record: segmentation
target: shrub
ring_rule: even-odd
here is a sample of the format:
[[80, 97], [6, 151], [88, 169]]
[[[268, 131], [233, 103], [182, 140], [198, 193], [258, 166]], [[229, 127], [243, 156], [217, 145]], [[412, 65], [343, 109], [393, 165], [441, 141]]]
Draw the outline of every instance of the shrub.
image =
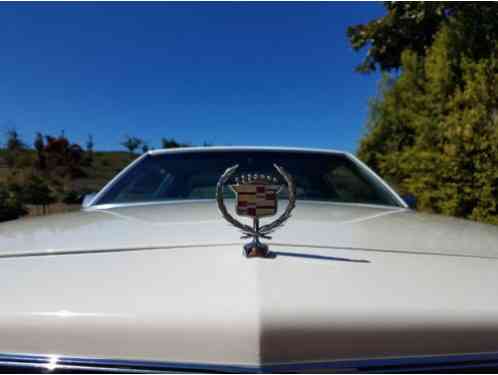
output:
[[6, 186], [0, 183], [0, 222], [4, 221], [13, 220], [27, 214], [27, 210], [25, 208], [22, 204], [19, 194], [17, 192], [10, 189]]

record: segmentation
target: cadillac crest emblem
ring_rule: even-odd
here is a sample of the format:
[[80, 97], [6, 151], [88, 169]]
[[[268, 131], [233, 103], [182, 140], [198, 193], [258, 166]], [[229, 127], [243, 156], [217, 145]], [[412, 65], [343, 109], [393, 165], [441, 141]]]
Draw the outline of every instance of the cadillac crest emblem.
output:
[[[244, 246], [244, 253], [246, 257], [271, 257], [268, 246], [260, 241], [260, 239], [271, 239], [270, 234], [280, 227], [290, 218], [292, 210], [295, 208], [296, 198], [295, 185], [292, 176], [282, 167], [274, 164], [274, 167], [287, 183], [288, 203], [283, 213], [274, 222], [260, 226], [260, 218], [273, 216], [277, 213], [278, 205], [278, 195], [284, 187], [275, 177], [255, 173], [234, 176], [237, 170], [239, 166], [235, 165], [227, 169], [220, 178], [217, 184], [216, 195], [219, 210], [226, 220], [241, 231], [244, 239], [252, 238], [252, 241]], [[253, 218], [253, 226], [244, 224], [233, 217], [228, 211], [224, 203], [223, 189], [225, 185], [233, 176], [236, 184], [229, 185], [236, 195], [236, 204], [235, 211], [237, 215]]]

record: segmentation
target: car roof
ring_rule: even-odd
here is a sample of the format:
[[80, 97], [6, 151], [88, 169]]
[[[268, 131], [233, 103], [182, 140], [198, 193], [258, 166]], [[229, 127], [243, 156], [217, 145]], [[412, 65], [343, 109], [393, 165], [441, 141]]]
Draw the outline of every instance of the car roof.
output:
[[335, 154], [350, 155], [350, 153], [342, 151], [329, 149], [310, 148], [288, 147], [264, 146], [204, 146], [200, 147], [186, 147], [167, 149], [159, 149], [148, 151], [148, 155], [157, 155], [169, 153], [199, 152], [240, 151], [280, 151], [284, 152], [288, 151], [292, 152], [315, 153], [324, 153]]

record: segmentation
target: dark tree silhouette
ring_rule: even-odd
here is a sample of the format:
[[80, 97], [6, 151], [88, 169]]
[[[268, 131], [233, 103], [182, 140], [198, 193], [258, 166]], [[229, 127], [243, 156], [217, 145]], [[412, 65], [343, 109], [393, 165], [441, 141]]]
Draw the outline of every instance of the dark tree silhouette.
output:
[[37, 153], [38, 163], [38, 168], [42, 170], [46, 169], [46, 159], [44, 153], [45, 144], [43, 136], [40, 132], [37, 132], [34, 143], [34, 147]]
[[35, 175], [31, 175], [24, 187], [23, 192], [24, 201], [29, 204], [38, 205], [42, 205], [43, 214], [47, 213], [46, 212], [46, 206], [56, 201], [48, 184], [45, 180]]
[[20, 138], [20, 137], [18, 133], [15, 129], [12, 129], [7, 131], [7, 138], [6, 147], [8, 151], [19, 151], [25, 148], [25, 145]]
[[352, 46], [356, 51], [366, 47], [368, 50], [363, 61], [356, 69], [361, 72], [373, 72], [377, 67], [386, 71], [399, 68], [402, 64], [401, 59], [403, 51], [410, 50], [421, 56], [425, 56], [437, 33], [444, 27], [449, 27], [455, 31], [455, 36], [459, 41], [459, 49], [465, 52], [467, 57], [478, 60], [489, 56], [494, 49], [498, 35], [498, 4], [494, 2], [482, 2], [478, 3], [468, 2], [404, 2], [393, 1], [385, 2], [386, 14], [365, 24], [350, 26], [346, 32]]
[[91, 165], [93, 163], [94, 155], [94, 143], [93, 136], [90, 134], [88, 137], [86, 144], [86, 161], [87, 165]]
[[4, 155], [5, 162], [10, 169], [16, 168], [16, 162], [19, 158], [20, 153], [25, 149], [25, 145], [20, 138], [18, 133], [15, 129], [11, 129], [6, 132], [7, 139], [6, 144], [6, 151]]
[[181, 143], [177, 141], [173, 138], [162, 138], [161, 140], [161, 144], [162, 148], [167, 149], [172, 148], [176, 148], [187, 147], [191, 145], [185, 143]]
[[125, 135], [125, 140], [120, 144], [123, 146], [131, 153], [134, 154], [135, 150], [137, 150], [143, 143], [143, 141], [139, 138], [135, 137], [131, 137], [127, 135], [126, 137]]
[[13, 220], [27, 214], [27, 212], [22, 203], [20, 196], [15, 189], [9, 189], [5, 184], [0, 184], [0, 222], [9, 220]]
[[46, 136], [45, 152], [47, 156], [47, 164], [51, 170], [59, 170], [63, 176], [68, 174], [74, 177], [82, 177], [84, 174], [81, 168], [81, 164], [84, 152], [82, 148], [77, 144], [71, 144], [67, 138], [61, 137], [56, 138], [50, 136]]

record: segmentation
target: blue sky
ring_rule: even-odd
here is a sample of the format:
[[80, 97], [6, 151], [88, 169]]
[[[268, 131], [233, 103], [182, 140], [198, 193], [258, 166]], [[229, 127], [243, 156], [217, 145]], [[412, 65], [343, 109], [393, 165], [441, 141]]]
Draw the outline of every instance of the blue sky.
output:
[[2, 3], [0, 7], [0, 132], [14, 126], [26, 142], [32, 142], [35, 131], [58, 135], [62, 129], [71, 140], [84, 142], [88, 134], [93, 134], [97, 150], [118, 149], [125, 134], [141, 137], [157, 148], [161, 137], [173, 137], [181, 141], [199, 144], [205, 141], [218, 145], [275, 145], [332, 148], [354, 151], [363, 131], [368, 109], [368, 99], [375, 95], [379, 74], [366, 75], [353, 72], [363, 55], [350, 49], [346, 36], [347, 26], [368, 21], [383, 14], [382, 3], [73, 3]]

